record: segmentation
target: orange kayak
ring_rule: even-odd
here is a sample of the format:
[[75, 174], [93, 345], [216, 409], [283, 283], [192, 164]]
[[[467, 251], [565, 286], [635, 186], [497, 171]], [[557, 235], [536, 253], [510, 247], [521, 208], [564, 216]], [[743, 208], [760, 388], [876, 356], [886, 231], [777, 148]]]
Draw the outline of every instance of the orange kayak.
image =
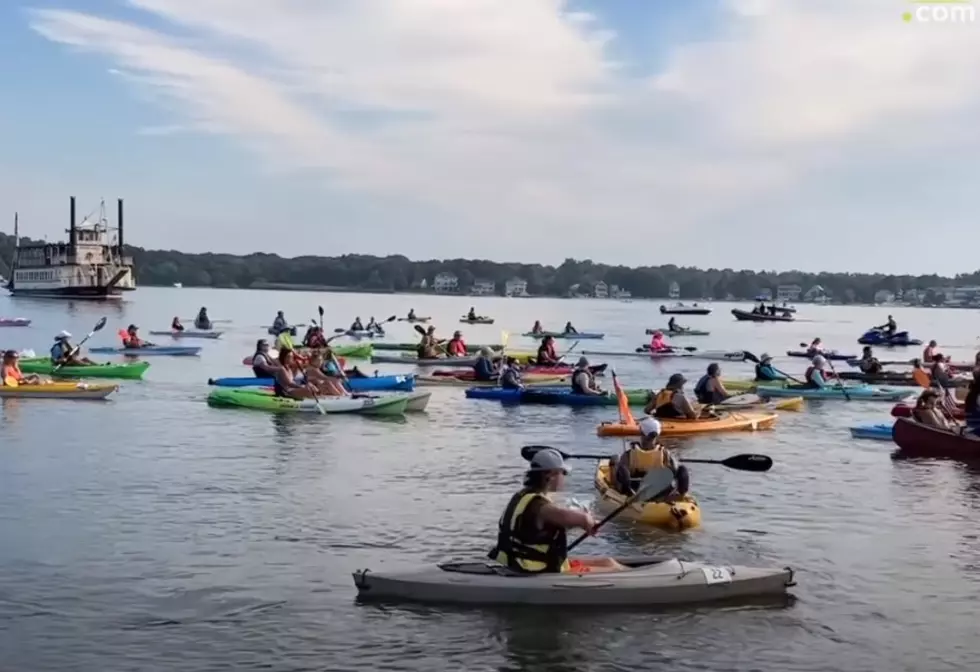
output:
[[[725, 413], [716, 418], [691, 420], [687, 419], [661, 419], [661, 436], [683, 436], [732, 431], [750, 431], [772, 429], [778, 417], [776, 413], [762, 412], [754, 413]], [[605, 437], [639, 436], [639, 425], [617, 422], [604, 422], [597, 427], [597, 435]]]

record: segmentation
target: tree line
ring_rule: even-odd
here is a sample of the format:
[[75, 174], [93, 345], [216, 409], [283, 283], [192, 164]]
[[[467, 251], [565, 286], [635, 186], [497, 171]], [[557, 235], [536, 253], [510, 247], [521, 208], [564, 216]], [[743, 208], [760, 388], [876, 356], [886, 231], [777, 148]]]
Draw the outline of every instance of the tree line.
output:
[[[354, 254], [332, 257], [306, 256], [287, 259], [274, 254], [190, 254], [172, 250], [150, 250], [126, 246], [134, 261], [138, 284], [168, 286], [178, 282], [188, 287], [248, 288], [273, 283], [398, 292], [417, 290], [423, 280], [430, 289], [436, 275], [445, 272], [457, 275], [462, 293], [478, 280], [495, 281], [497, 293], [503, 293], [506, 280], [523, 278], [531, 295], [567, 296], [572, 285], [580, 285], [580, 292], [601, 281], [629, 291], [637, 298], [667, 298], [674, 282], [682, 299], [750, 300], [768, 290], [774, 297], [780, 285], [799, 285], [804, 293], [817, 284], [837, 303], [872, 303], [877, 292], [884, 290], [891, 292], [980, 284], [980, 271], [953, 277], [846, 273], [819, 273], [710, 269], [665, 265], [634, 268], [602, 264], [587, 260], [566, 259], [559, 267], [465, 259], [413, 261], [400, 255], [382, 257]], [[9, 277], [14, 245], [13, 235], [0, 234], [0, 276]], [[933, 292], [934, 303], [940, 298]]]

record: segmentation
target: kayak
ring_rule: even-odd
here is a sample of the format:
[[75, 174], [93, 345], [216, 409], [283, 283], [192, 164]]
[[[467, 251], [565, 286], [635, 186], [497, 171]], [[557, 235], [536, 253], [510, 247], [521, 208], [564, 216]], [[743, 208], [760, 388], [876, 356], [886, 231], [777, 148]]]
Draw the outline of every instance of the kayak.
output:
[[621, 357], [632, 357], [658, 360], [662, 359], [691, 358], [713, 361], [740, 362], [745, 360], [745, 351], [705, 351], [689, 350], [677, 348], [670, 351], [652, 352], [645, 346], [641, 346], [635, 352], [597, 351], [591, 350], [582, 350], [583, 355], [590, 356]]
[[28, 358], [19, 360], [20, 367], [23, 373], [44, 374], [68, 378], [110, 378], [140, 380], [151, 365], [146, 362], [108, 363], [98, 365], [64, 366], [54, 372], [54, 365], [49, 358]]
[[0, 386], [0, 397], [9, 398], [73, 399], [99, 400], [104, 399], [119, 388], [114, 384], [98, 384], [59, 382], [37, 384], [21, 384], [15, 387]]
[[580, 332], [572, 333], [544, 331], [539, 333], [529, 332], [522, 333], [522, 336], [536, 339], [542, 339], [548, 336], [558, 339], [579, 340], [594, 340], [603, 339], [606, 334], [595, 332]]
[[731, 397], [724, 402], [712, 405], [716, 410], [735, 411], [757, 410], [803, 412], [805, 400], [801, 397], [788, 397], [775, 400], [765, 400], [754, 394], [744, 394]]
[[682, 304], [678, 304], [669, 308], [661, 304], [659, 309], [661, 314], [695, 315], [709, 315], [712, 309], [694, 306], [686, 306]]
[[[899, 403], [894, 406], [891, 411], [891, 417], [902, 417], [911, 418], [914, 406], [910, 404]], [[963, 420], [965, 417], [965, 411], [963, 406], [961, 403], [952, 413], [952, 417], [957, 420]]]
[[[401, 343], [378, 342], [372, 343], [374, 350], [389, 351], [408, 351], [412, 352], [416, 350], [418, 343]], [[493, 350], [497, 351], [501, 350], [502, 346], [498, 344], [491, 345], [471, 344], [466, 344], [466, 352], [475, 354], [479, 352], [483, 347], [487, 347]]]
[[[398, 375], [379, 375], [363, 377], [356, 377], [348, 376], [350, 389], [354, 392], [381, 391], [413, 391], [415, 384], [415, 377], [411, 374], [402, 374]], [[237, 388], [248, 387], [271, 387], [274, 383], [273, 378], [239, 377], [227, 377], [215, 379], [209, 379], [208, 384], [213, 386]]]
[[429, 317], [420, 317], [410, 318], [404, 317], [406, 318], [397, 318], [397, 321], [402, 321], [410, 323], [426, 323], [428, 322], [433, 318]]
[[[478, 357], [474, 356], [460, 357], [444, 357], [424, 359], [419, 359], [416, 353], [409, 352], [394, 354], [375, 354], [370, 357], [372, 363], [400, 364], [422, 366], [474, 367]], [[507, 351], [507, 356], [515, 357], [518, 362], [525, 362], [536, 357], [536, 353], [520, 352], [513, 352]]]
[[398, 601], [468, 605], [533, 605], [566, 607], [575, 606], [652, 606], [695, 604], [785, 594], [795, 583], [793, 569], [757, 568], [742, 566], [715, 566], [669, 558], [637, 557], [617, 557], [617, 561], [629, 568], [621, 572], [541, 574], [519, 573], [485, 559], [476, 561], [443, 563], [408, 571], [375, 572], [369, 569], [358, 570], [352, 573], [359, 600]]
[[475, 325], [490, 325], [494, 324], [494, 318], [483, 317], [479, 317], [475, 319], [469, 319], [464, 317], [459, 320], [460, 323]]
[[[854, 359], [858, 356], [851, 354], [845, 354], [834, 351], [826, 351], [816, 354], [822, 354], [827, 360], [840, 361], [845, 361]], [[791, 350], [786, 353], [788, 357], [794, 357], [812, 359], [814, 355], [809, 354], [805, 351], [799, 350]]]
[[368, 330], [352, 330], [350, 329], [345, 331], [335, 332], [350, 337], [359, 339], [362, 338], [376, 338], [374, 337], [382, 338], [386, 335], [384, 331]]
[[135, 357], [155, 355], [156, 356], [199, 356], [202, 348], [198, 347], [174, 346], [163, 346], [154, 345], [137, 348], [111, 347], [93, 347], [89, 349], [91, 353], [112, 354], [118, 354]]
[[287, 333], [293, 337], [297, 336], [298, 330], [298, 326], [291, 326], [281, 331], [277, 331], [271, 326], [267, 328], [267, 333], [271, 335], [276, 336], [283, 332]]
[[[851, 381], [858, 381], [870, 384], [900, 386], [918, 387], [919, 383], [909, 374], [889, 371], [885, 371], [875, 374], [867, 374], [860, 372], [842, 371], [838, 374], [841, 379]], [[968, 387], [973, 376], [950, 376], [950, 387]]]
[[[258, 388], [217, 388], [210, 393], [207, 399], [208, 405], [215, 407], [231, 407], [246, 408], [278, 412], [296, 412], [319, 413], [316, 401], [312, 399], [300, 400], [275, 396], [259, 392]], [[320, 397], [320, 405], [326, 413], [356, 413], [386, 416], [404, 415], [409, 398], [405, 395], [399, 394], [381, 398], [365, 397]]]
[[[499, 387], [489, 388], [476, 387], [465, 390], [465, 397], [475, 399], [497, 400], [504, 403], [579, 406], [616, 406], [618, 402], [617, 397], [611, 393], [603, 395], [589, 395], [573, 393], [570, 387], [550, 386], [524, 390], [504, 389]], [[624, 391], [630, 404], [634, 406], [644, 406], [649, 399], [650, 389], [629, 389]]]
[[[814, 399], [845, 400], [846, 398], [840, 385], [829, 386], [822, 388], [811, 388], [794, 385], [777, 386], [773, 385], [756, 385], [755, 392], [762, 397], [775, 397], [800, 396], [806, 399]], [[863, 385], [846, 386], [847, 395], [852, 399], [866, 401], [888, 401], [893, 402], [900, 401], [909, 397], [910, 393], [908, 389], [893, 389]]]
[[893, 426], [892, 439], [898, 445], [897, 457], [913, 457], [963, 459], [973, 461], [980, 458], [980, 437], [972, 433], [951, 432], [922, 424], [908, 418], [898, 418]]
[[[413, 391], [405, 394], [393, 395], [402, 398], [406, 401], [405, 412], [423, 412], [426, 408], [429, 402], [432, 393], [427, 391]], [[240, 392], [247, 393], [256, 394], [275, 399], [273, 388], [263, 388], [251, 387], [241, 389]], [[387, 397], [376, 395], [363, 395], [357, 394], [354, 399], [372, 399], [376, 401], [389, 398]], [[320, 397], [322, 404], [326, 399], [337, 400], [330, 397]], [[313, 412], [317, 412], [314, 407]]]
[[[546, 366], [528, 365], [521, 370], [522, 378], [531, 375], [564, 376], [570, 376], [574, 371], [574, 367], [566, 366]], [[475, 371], [469, 371], [437, 370], [432, 373], [433, 376], [451, 376], [461, 379], [475, 380]], [[596, 376], [603, 376], [608, 366], [607, 364], [588, 366], [591, 373]]]
[[768, 322], [792, 322], [796, 319], [790, 314], [777, 314], [777, 315], [753, 313], [750, 311], [746, 311], [732, 308], [731, 312], [735, 318], [739, 321]]
[[[365, 344], [331, 345], [331, 349], [336, 357], [348, 357], [354, 359], [370, 359], [373, 348], [373, 344], [367, 343]], [[306, 356], [314, 349], [302, 347], [295, 348], [295, 353]], [[243, 364], [251, 367], [252, 354], [242, 359]], [[269, 352], [271, 358], [276, 358], [279, 356], [279, 351], [273, 347]]]
[[[655, 502], [635, 503], [621, 512], [618, 517], [625, 520], [643, 523], [657, 527], [675, 531], [699, 527], [701, 523], [701, 511], [696, 500], [689, 494], [674, 502]], [[620, 507], [626, 500], [625, 496], [612, 487], [610, 475], [610, 460], [600, 460], [597, 466], [594, 481], [598, 495], [595, 505], [601, 514], [608, 514]]]
[[0, 318], [0, 327], [26, 327], [31, 324], [31, 320], [26, 318]]
[[706, 336], [710, 335], [710, 332], [692, 329], [676, 330], [671, 330], [667, 327], [659, 328], [652, 329], [648, 327], [645, 331], [646, 335], [652, 335], [658, 331], [662, 333], [666, 336], [674, 337], [687, 336]]
[[171, 330], [167, 331], [150, 331], [149, 335], [169, 336], [176, 338], [189, 338], [212, 339], [216, 339], [220, 338], [223, 332], [217, 331], [197, 331], [193, 330], [175, 331]]
[[883, 330], [877, 329], [870, 329], [858, 338], [858, 343], [864, 345], [895, 347], [922, 345], [922, 341], [918, 339], [911, 339], [906, 331], [897, 332], [888, 337]]
[[[498, 381], [477, 381], [470, 378], [464, 378], [443, 375], [435, 376], [416, 376], [416, 385], [423, 386], [462, 387], [472, 388], [476, 387], [493, 389], [498, 388]], [[570, 378], [561, 376], [538, 374], [522, 375], [524, 384], [529, 387], [538, 386], [549, 386], [570, 385]]]
[[850, 431], [853, 438], [862, 439], [879, 440], [892, 442], [892, 430], [893, 428], [891, 424], [868, 424], [851, 427]]
[[[661, 436], [683, 436], [732, 431], [751, 431], [772, 429], [779, 416], [772, 412], [755, 412], [753, 413], [722, 413], [716, 418], [689, 420], [691, 419], [660, 419], [661, 427]], [[615, 422], [602, 422], [597, 429], [597, 435], [602, 436], [636, 436], [640, 434], [638, 425]]]

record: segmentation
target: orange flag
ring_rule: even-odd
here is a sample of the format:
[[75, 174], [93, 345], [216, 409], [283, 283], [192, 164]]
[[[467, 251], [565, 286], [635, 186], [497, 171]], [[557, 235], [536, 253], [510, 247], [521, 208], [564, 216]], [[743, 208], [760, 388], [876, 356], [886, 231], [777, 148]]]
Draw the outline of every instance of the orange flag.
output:
[[631, 426], [637, 424], [631, 412], [627, 395], [619, 383], [618, 378], [613, 370], [612, 375], [614, 387], [618, 401], [620, 420], [622, 424]]

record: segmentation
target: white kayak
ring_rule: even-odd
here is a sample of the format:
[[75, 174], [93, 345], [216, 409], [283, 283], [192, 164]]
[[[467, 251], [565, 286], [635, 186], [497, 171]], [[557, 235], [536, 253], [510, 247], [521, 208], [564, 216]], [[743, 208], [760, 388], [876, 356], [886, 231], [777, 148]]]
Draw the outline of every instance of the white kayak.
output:
[[353, 578], [360, 599], [477, 605], [625, 606], [681, 605], [785, 594], [788, 588], [795, 585], [792, 568], [760, 568], [710, 565], [671, 558], [617, 558], [628, 570], [620, 572], [593, 573], [531, 574], [516, 573], [496, 563], [485, 561], [446, 563], [403, 572], [374, 572], [367, 569], [354, 572]]
[[583, 354], [587, 356], [620, 357], [628, 357], [658, 360], [663, 359], [686, 358], [700, 359], [713, 361], [736, 362], [744, 361], [746, 357], [745, 351], [695, 351], [677, 349], [669, 352], [651, 352], [647, 350], [628, 352], [582, 350]]
[[220, 338], [223, 332], [217, 331], [210, 331], [186, 330], [182, 331], [168, 330], [150, 331], [149, 335], [166, 336], [170, 336], [173, 338], [189, 338], [212, 339], [216, 339]]

